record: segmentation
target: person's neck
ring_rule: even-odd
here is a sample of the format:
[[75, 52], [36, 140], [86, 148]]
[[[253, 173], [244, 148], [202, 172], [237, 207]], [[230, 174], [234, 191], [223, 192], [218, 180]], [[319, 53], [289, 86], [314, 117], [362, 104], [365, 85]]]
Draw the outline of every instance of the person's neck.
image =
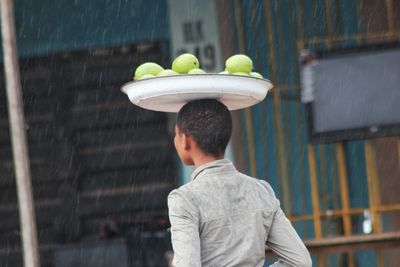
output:
[[224, 155], [216, 156], [210, 155], [206, 155], [202, 154], [204, 155], [200, 155], [194, 158], [193, 159], [194, 166], [197, 168], [201, 166], [202, 165], [206, 164], [213, 161], [220, 160], [224, 158]]

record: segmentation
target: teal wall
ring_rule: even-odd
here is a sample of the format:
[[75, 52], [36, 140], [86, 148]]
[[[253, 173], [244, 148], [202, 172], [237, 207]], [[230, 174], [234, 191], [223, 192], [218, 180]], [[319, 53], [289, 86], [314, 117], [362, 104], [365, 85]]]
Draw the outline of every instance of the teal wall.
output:
[[[327, 36], [325, 10], [324, 1], [304, 0], [300, 2], [304, 13], [302, 17], [304, 29], [300, 28], [296, 5], [300, 5], [298, 0], [278, 0], [258, 1], [240, 1], [244, 33], [245, 51], [255, 62], [255, 70], [261, 72], [266, 78], [271, 78], [271, 71], [268, 35], [263, 5], [269, 2], [272, 18], [272, 33], [276, 75], [273, 81], [274, 85], [300, 85], [297, 43], [301, 36], [301, 30], [306, 37]], [[308, 158], [308, 138], [305, 106], [300, 101], [300, 91], [298, 87], [293, 89], [282, 91], [281, 110], [281, 119], [283, 126], [283, 136], [286, 158], [286, 167], [289, 181], [292, 215], [313, 214], [311, 201], [310, 174]], [[268, 181], [276, 192], [284, 209], [283, 196], [278, 168], [276, 128], [274, 124], [272, 99], [270, 95], [265, 101], [251, 108], [253, 116], [254, 134], [254, 143], [256, 163], [257, 177]], [[334, 144], [314, 145], [316, 161], [320, 206], [322, 213], [328, 209], [341, 209], [341, 204], [338, 171]], [[369, 205], [363, 141], [353, 141], [345, 143], [345, 150], [351, 207], [368, 207]], [[334, 34], [340, 35], [358, 33], [358, 12], [355, 1], [340, 0], [330, 1], [329, 12], [333, 25]], [[293, 223], [296, 229], [304, 239], [314, 238], [314, 226], [312, 221], [305, 221]], [[240, 52], [239, 43], [240, 20], [237, 16], [237, 6], [232, 5], [233, 42], [236, 47], [235, 53]], [[355, 253], [357, 265], [362, 266], [376, 266], [375, 253], [371, 251]], [[340, 235], [340, 222], [335, 225], [336, 229], [325, 221], [322, 221], [323, 236]], [[343, 255], [330, 255], [325, 260], [329, 266], [335, 266]], [[361, 233], [361, 220], [354, 219], [353, 224], [353, 232]], [[336, 44], [336, 47], [356, 46], [355, 41], [344, 41]], [[324, 44], [316, 44], [308, 43], [305, 48], [325, 48]], [[247, 173], [250, 173], [249, 151], [247, 146]], [[249, 132], [245, 132], [243, 140], [246, 145]], [[245, 128], [245, 116], [243, 112], [243, 128]], [[316, 262], [314, 257], [314, 267]]]
[[52, 1], [47, 0], [15, 0], [14, 5], [19, 56], [23, 57], [47, 54], [67, 50], [76, 50], [94, 47], [111, 47], [153, 40], [168, 39], [169, 35], [167, 20], [167, 5], [166, 0], [59, 0]]

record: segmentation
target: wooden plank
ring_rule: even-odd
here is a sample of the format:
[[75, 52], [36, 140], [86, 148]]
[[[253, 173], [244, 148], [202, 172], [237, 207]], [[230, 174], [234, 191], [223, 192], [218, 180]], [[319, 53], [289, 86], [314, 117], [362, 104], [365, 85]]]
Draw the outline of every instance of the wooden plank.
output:
[[102, 198], [98, 198], [91, 196], [81, 198], [79, 204], [78, 208], [80, 216], [110, 215], [132, 211], [147, 211], [155, 209], [167, 208], [167, 197], [169, 193], [174, 187], [171, 183], [171, 187], [158, 190], [155, 189], [144, 192], [134, 193], [123, 195], [111, 196]]
[[398, 166], [400, 170], [400, 137], [398, 137], [396, 138], [397, 148], [397, 154]]
[[131, 65], [122, 65], [122, 62], [121, 65], [109, 68], [101, 66], [95, 66], [88, 68], [83, 65], [77, 65], [73, 68], [63, 67], [63, 71], [60, 75], [62, 80], [62, 89], [65, 90], [75, 91], [82, 86], [92, 86], [96, 85], [101, 87], [111, 85], [119, 85], [123, 81], [127, 82], [132, 81], [133, 77], [133, 70]]
[[109, 170], [125, 167], [133, 167], [138, 168], [149, 165], [149, 164], [155, 166], [166, 162], [170, 162], [171, 158], [175, 155], [171, 147], [154, 147], [156, 148], [144, 149], [120, 150], [115, 152], [103, 153], [99, 151], [95, 153], [87, 154], [80, 154], [81, 171], [85, 173]]
[[[60, 190], [55, 189], [58, 193], [60, 192], [60, 197], [55, 199], [36, 199], [35, 207], [38, 229], [45, 227], [49, 227], [54, 230], [53, 234], [54, 238], [60, 242], [66, 242], [76, 240], [76, 238], [79, 233], [79, 224], [77, 215], [76, 202], [73, 196], [61, 193]], [[0, 216], [6, 218], [0, 222], [0, 229], [5, 232], [17, 231], [18, 224], [18, 212], [17, 207], [15, 204], [5, 205], [0, 206]]]
[[368, 235], [358, 235], [346, 237], [341, 237], [325, 238], [317, 240], [305, 240], [304, 242], [307, 247], [311, 253], [316, 254], [324, 254], [341, 253], [354, 252], [362, 250], [376, 250], [383, 251], [380, 249], [388, 249], [400, 246], [400, 232], [389, 232], [385, 233]]
[[89, 105], [101, 103], [107, 103], [115, 101], [124, 101], [129, 102], [127, 95], [120, 90], [120, 84], [112, 84], [110, 85], [104, 85], [100, 88], [98, 85], [94, 86], [85, 85], [81, 87], [72, 94], [74, 106], [79, 105], [79, 106], [83, 105]]
[[[20, 246], [20, 239], [21, 239], [19, 231], [9, 231], [5, 232], [0, 232], [0, 250], [6, 248], [12, 247], [16, 247]], [[56, 234], [54, 230], [51, 226], [46, 225], [42, 226], [38, 225], [38, 239], [39, 243], [54, 243], [58, 241], [56, 237]]]
[[100, 215], [96, 216], [86, 216], [82, 218], [82, 231], [89, 235], [93, 235], [98, 234], [99, 229], [104, 223], [107, 219], [111, 218], [116, 221], [121, 228], [126, 229], [131, 229], [135, 230], [139, 227], [139, 232], [143, 232], [143, 227], [145, 226], [154, 228], [154, 224], [156, 223], [158, 219], [167, 220], [168, 222], [168, 211], [164, 208], [159, 209], [154, 209], [142, 211], [124, 212], [118, 213], [111, 216], [106, 215], [104, 216]]
[[347, 168], [345, 160], [344, 143], [340, 143], [336, 145], [336, 153], [338, 165], [339, 172], [340, 186], [341, 190], [340, 191], [342, 205], [343, 213], [343, 218], [344, 232], [346, 236], [348, 236], [352, 234], [351, 218], [349, 213], [350, 207], [349, 194], [348, 185]]
[[79, 110], [72, 112], [67, 122], [67, 126], [72, 128], [76, 130], [106, 128], [122, 127], [131, 128], [137, 125], [152, 122], [156, 123], [163, 120], [165, 115], [160, 112], [154, 112], [143, 110], [138, 110], [134, 108], [132, 104], [128, 103], [125, 105], [111, 110], [100, 107], [90, 110]]
[[392, 33], [395, 33], [396, 31], [394, 15], [394, 11], [395, 12], [393, 0], [385, 0], [386, 5], [387, 19], [388, 31]]
[[[24, 111], [31, 116], [37, 113], [41, 114], [44, 113], [49, 112], [55, 109], [54, 104], [54, 102], [50, 101], [43, 96], [41, 96], [37, 94], [27, 93], [24, 91], [23, 99], [24, 107]], [[0, 114], [6, 116], [8, 115], [7, 106], [5, 105], [0, 105]]]
[[[34, 161], [46, 160], [50, 155], [55, 154], [54, 149], [57, 145], [55, 142], [48, 142], [44, 143], [40, 143], [30, 144], [29, 147], [30, 150], [29, 153], [30, 158]], [[4, 162], [10, 160], [12, 157], [11, 149], [11, 145], [10, 144], [8, 145], [4, 145], [0, 147], [0, 162]], [[64, 156], [65, 159], [68, 156]], [[59, 154], [59, 152], [56, 153]]]
[[[312, 255], [319, 255], [345, 253], [350, 253], [359, 252], [363, 250], [374, 250], [391, 249], [400, 247], [400, 232], [389, 232], [385, 233], [368, 235], [355, 235], [347, 237], [337, 237], [323, 238], [316, 240], [305, 240], [304, 243]], [[266, 255], [271, 255], [272, 251], [269, 249], [266, 250]]]
[[376, 207], [381, 204], [380, 189], [377, 167], [376, 162], [376, 157], [372, 142], [368, 140], [364, 142], [366, 167], [367, 171], [368, 194], [369, 198], [370, 206], [372, 210], [372, 222], [373, 220], [372, 228], [374, 233], [378, 233], [382, 232], [382, 225], [381, 216], [375, 211]]
[[80, 179], [80, 189], [82, 193], [87, 191], [99, 189], [103, 189], [126, 186], [138, 185], [142, 184], [151, 183], [157, 181], [163, 182], [164, 181], [174, 181], [178, 178], [176, 165], [174, 160], [173, 159], [165, 164], [157, 166], [157, 168], [148, 167], [142, 168], [135, 168], [119, 169], [111, 171], [91, 173], [87, 175], [82, 175]]
[[[47, 200], [41, 202], [35, 203], [36, 221], [37, 225], [53, 225], [54, 220], [62, 210], [60, 210], [61, 204], [60, 206], [61, 200], [56, 199], [51, 201]], [[15, 230], [19, 228], [19, 219], [17, 206], [15, 205], [0, 206], [0, 218], [2, 218], [0, 221], [0, 229], [3, 231]]]
[[[71, 51], [58, 54], [48, 58], [47, 61], [52, 60], [58, 65], [64, 66], [63, 67], [68, 70], [72, 69], [90, 69], [94, 67], [101, 67], [105, 66], [112, 67], [116, 67], [127, 64], [133, 67], [143, 63], [144, 61], [161, 62], [165, 62], [167, 66], [169, 60], [168, 55], [162, 54], [163, 44], [160, 42], [157, 43], [149, 43], [142, 46], [119, 48], [115, 49], [111, 48], [97, 48], [87, 51]], [[131, 49], [130, 53], [126, 48]], [[145, 49], [141, 49], [145, 47]]]
[[[25, 125], [28, 126], [31, 124], [41, 122], [49, 122], [54, 121], [55, 118], [53, 114], [49, 113], [39, 113], [35, 114], [27, 114], [26, 117]], [[9, 126], [9, 122], [8, 119], [2, 117], [1, 119], [0, 117], [0, 127], [7, 127]]]
[[64, 86], [70, 87], [74, 91], [74, 87], [95, 85], [96, 84], [101, 86], [113, 84], [118, 84], [122, 85], [121, 81], [127, 82], [132, 80], [135, 68], [144, 61], [149, 61], [156, 62], [162, 65], [168, 65], [167, 58], [162, 56], [162, 55], [153, 53], [146, 56], [140, 55], [117, 55], [115, 56], [110, 54], [102, 56], [103, 55], [98, 56], [92, 55], [80, 57], [79, 56], [75, 56], [73, 61], [63, 58], [57, 58], [57, 65], [62, 66], [62, 71], [60, 74], [65, 82], [64, 81]]
[[310, 172], [311, 194], [311, 198], [313, 209], [313, 218], [314, 224], [315, 238], [318, 239], [322, 237], [322, 230], [321, 226], [320, 209], [319, 200], [318, 183], [316, 169], [316, 163], [315, 161], [314, 146], [310, 144], [308, 146], [308, 156]]
[[[35, 200], [42, 199], [49, 199], [56, 198], [57, 196], [57, 189], [61, 184], [60, 182], [56, 183], [52, 182], [54, 183], [49, 183], [38, 185], [34, 187], [33, 188], [33, 196]], [[1, 205], [17, 204], [17, 196], [16, 191], [14, 186], [10, 187], [4, 187], [0, 188], [0, 201]]]
[[[53, 140], [57, 132], [55, 122], [53, 121], [38, 121], [30, 124], [28, 121], [27, 128], [27, 136], [29, 145], [42, 142], [48, 142], [49, 140]], [[11, 141], [10, 138], [8, 126], [8, 122], [4, 125], [0, 126], [0, 147], [3, 147], [3, 145], [9, 145]]]
[[[54, 169], [52, 165], [48, 162], [31, 162], [30, 167], [31, 165], [32, 181], [33, 185], [54, 181], [63, 181], [69, 177], [69, 169], [67, 165], [63, 165], [58, 169]], [[9, 186], [15, 186], [14, 172], [12, 168], [11, 160], [7, 162], [0, 162], [0, 187]]]
[[[62, 180], [70, 175], [72, 175], [75, 170], [70, 167], [71, 160], [73, 160], [73, 147], [65, 143], [58, 143], [48, 144], [50, 143], [30, 145], [30, 153], [31, 160], [30, 165], [32, 169], [32, 181], [41, 180], [48, 180], [47, 177], [56, 180]], [[10, 149], [6, 150], [5, 149], [0, 150], [0, 177], [4, 177], [0, 183], [1, 184], [8, 184], [12, 181], [8, 180], [8, 179], [13, 177]]]
[[170, 190], [174, 186], [172, 180], [162, 182], [158, 181], [154, 182], [150, 182], [143, 184], [138, 184], [126, 185], [118, 187], [111, 188], [93, 189], [85, 192], [81, 192], [80, 196], [84, 198], [92, 198], [96, 199], [128, 195], [139, 193], [153, 192], [155, 191]]
[[88, 147], [99, 146], [116, 145], [121, 144], [144, 143], [160, 140], [170, 140], [171, 145], [173, 141], [171, 136], [170, 138], [169, 136], [168, 130], [165, 123], [161, 122], [159, 123], [150, 123], [142, 125], [133, 126], [132, 128], [107, 128], [97, 129], [91, 130], [79, 131], [74, 134], [74, 139], [78, 141], [76, 143], [82, 150]]

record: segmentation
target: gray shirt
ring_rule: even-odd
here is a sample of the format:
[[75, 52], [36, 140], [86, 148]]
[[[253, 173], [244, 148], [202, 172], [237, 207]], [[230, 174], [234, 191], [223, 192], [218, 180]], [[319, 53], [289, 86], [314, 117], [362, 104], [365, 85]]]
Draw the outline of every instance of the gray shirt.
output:
[[247, 176], [237, 171], [229, 160], [223, 159], [202, 165], [193, 172], [190, 182], [171, 192], [168, 198], [169, 215], [171, 224], [172, 243], [174, 251], [173, 265], [177, 267], [220, 267], [227, 266], [254, 267], [264, 266], [266, 244], [280, 259], [272, 265], [276, 267], [281, 266], [311, 266], [311, 261], [309, 253], [289, 221], [281, 210], [279, 202], [270, 186], [267, 182]]

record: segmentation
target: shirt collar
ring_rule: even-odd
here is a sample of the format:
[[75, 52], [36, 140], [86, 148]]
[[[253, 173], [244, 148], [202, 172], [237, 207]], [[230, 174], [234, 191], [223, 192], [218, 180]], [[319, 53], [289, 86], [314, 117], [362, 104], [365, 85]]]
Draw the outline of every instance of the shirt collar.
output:
[[227, 159], [222, 159], [220, 160], [216, 160], [202, 165], [195, 169], [191, 175], [191, 181], [195, 180], [199, 174], [206, 170], [229, 165], [233, 165], [231, 161]]

